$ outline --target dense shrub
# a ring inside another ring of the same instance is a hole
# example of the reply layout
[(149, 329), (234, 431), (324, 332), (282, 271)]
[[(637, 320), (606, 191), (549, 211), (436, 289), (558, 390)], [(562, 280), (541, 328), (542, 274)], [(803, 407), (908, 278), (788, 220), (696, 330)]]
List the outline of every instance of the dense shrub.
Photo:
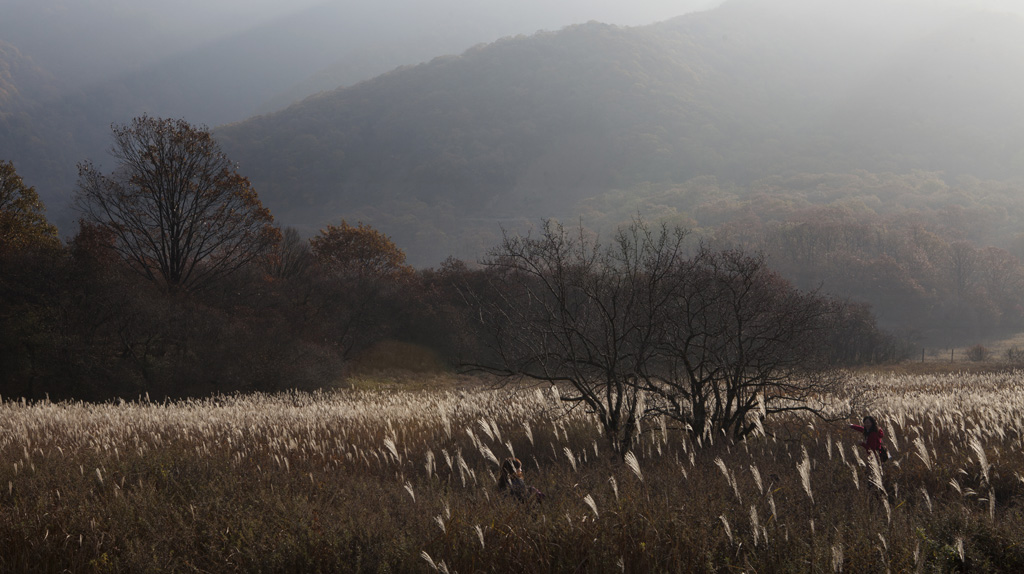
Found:
[(980, 344), (973, 346), (967, 350), (967, 358), (974, 362), (980, 362), (989, 358), (991, 354), (988, 348)]

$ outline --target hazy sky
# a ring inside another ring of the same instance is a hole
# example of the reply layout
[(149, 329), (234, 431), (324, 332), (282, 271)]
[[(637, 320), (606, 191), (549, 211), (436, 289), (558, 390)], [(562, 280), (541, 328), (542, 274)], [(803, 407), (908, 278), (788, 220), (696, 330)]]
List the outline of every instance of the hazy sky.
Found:
[[(622, 25), (638, 25), (666, 19), (691, 11), (710, 9), (724, 0), (372, 0), (173, 0), (0, 0), (0, 40), (8, 41), (34, 57), (41, 64), (61, 74), (85, 76), (99, 73), (119, 73), (157, 61), (297, 14), (305, 10), (330, 7), (335, 14), (351, 14), (351, 20), (339, 25), (341, 35), (364, 19), (377, 24), (386, 19), (397, 27), (419, 33), (444, 23), (479, 25), (485, 32), (503, 34), (530, 33), (540, 29), (558, 29), (566, 25), (593, 20)], [(1020, 0), (891, 0), (896, 3), (960, 6), (1022, 12)], [(821, 0), (849, 4), (855, 0)], [(761, 0), (767, 4), (777, 0)]]
[(423, 14), (442, 12), (452, 18), (489, 14), (496, 18), (502, 17), (563, 25), (590, 20), (596, 20), (625, 25), (644, 24), (719, 4), (722, 0), (505, 0), (313, 0), (177, 0), (169, 3), (165, 0), (0, 0), (0, 8), (6, 16), (0, 24), (0, 32), (34, 36), (39, 40), (65, 29), (74, 29), (78, 34), (100, 36), (110, 31), (99, 20), (106, 20), (110, 26), (131, 22), (158, 34), (151, 40), (158, 42), (165, 36), (205, 41), (234, 33), (317, 6), (329, 5), (350, 7), (354, 16), (368, 12), (389, 12), (396, 23), (407, 23), (411, 18)]
[(252, 30), (296, 17), (304, 11), (315, 10), (349, 20), (339, 23), (339, 35), (354, 33), (365, 21), (365, 31), (372, 34), (383, 23), (415, 36), (440, 27), (480, 26), (481, 37), (474, 41), (491, 41), (494, 35), (531, 33), (539, 29), (557, 29), (570, 24), (594, 20), (624, 25), (644, 24), (720, 4), (720, 0), (510, 0), (260, 0), (37, 0), (0, 0), (0, 40), (13, 44), (39, 64), (70, 81), (86, 81), (143, 68), (155, 62)]

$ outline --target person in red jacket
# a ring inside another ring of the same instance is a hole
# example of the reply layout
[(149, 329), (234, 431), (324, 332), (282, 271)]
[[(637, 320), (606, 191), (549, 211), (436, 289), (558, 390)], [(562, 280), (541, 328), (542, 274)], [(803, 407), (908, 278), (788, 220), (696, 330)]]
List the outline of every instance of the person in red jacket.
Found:
[(498, 486), (499, 491), (509, 495), (520, 502), (528, 503), (542, 501), (545, 495), (534, 487), (526, 485), (523, 479), (523, 467), (521, 461), (517, 458), (511, 457), (502, 462), (501, 469), (501, 475), (499, 479)]
[(865, 416), (861, 425), (850, 424), (850, 428), (864, 434), (864, 441), (859, 444), (865, 448), (866, 452), (871, 453), (879, 457), (880, 461), (885, 462), (888, 458), (888, 453), (883, 444), (884, 432), (878, 426), (873, 416)]

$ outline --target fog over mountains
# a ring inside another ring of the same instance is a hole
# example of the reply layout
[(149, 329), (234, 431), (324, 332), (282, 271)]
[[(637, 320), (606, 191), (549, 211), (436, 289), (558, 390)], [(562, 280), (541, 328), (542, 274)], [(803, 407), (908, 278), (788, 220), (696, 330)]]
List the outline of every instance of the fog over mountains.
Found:
[[(615, 223), (612, 213), (635, 211), (651, 193), (708, 177), (738, 198), (755, 192), (763, 178), (826, 173), (930, 173), (952, 188), (965, 178), (1009, 182), (1024, 178), (1024, 118), (1017, 110), (1024, 91), (1016, 71), (1024, 68), (1024, 18), (995, 3), (986, 11), (937, 3), (730, 0), (628, 9), (620, 3), (572, 3), (545, 13), (495, 4), (489, 11), (457, 0), (427, 4), (306, 3), (286, 14), (269, 1), (243, 13), (226, 4), (185, 4), (174, 21), (126, 2), (17, 2), (0, 28), (0, 157), (12, 158), (29, 184), (35, 185), (57, 221), (65, 230), (74, 216), (66, 211), (78, 160), (108, 161), (109, 124), (147, 113), (217, 126), (216, 135), (281, 223), (308, 233), (341, 218), (366, 221), (390, 233), (417, 264), (433, 264), (449, 254), (475, 259), (506, 227), (519, 228), (544, 216)], [(74, 21), (94, 23), (99, 34), (79, 43), (72, 32)], [(616, 17), (621, 25), (590, 22), (588, 15)], [(679, 217), (703, 227), (695, 207)], [(647, 24), (688, 8), (702, 10)], [(54, 37), (30, 33), (44, 25)]]
[(951, 184), (959, 177), (1006, 180), (1024, 177), (1021, 137), (1024, 122), (1015, 105), (1024, 95), (1018, 76), (1007, 72), (1024, 67), (1024, 21), (1019, 16), (934, 10), (889, 3), (738, 2), (648, 26), (628, 28), (592, 23), (526, 37), (514, 37), (311, 98), (286, 110), (217, 130), (229, 153), (257, 183), (265, 200), (283, 219), (312, 230), (330, 218), (360, 218), (382, 226), (421, 261), (435, 261), (446, 253), (472, 255), (495, 240), (499, 223), (515, 226), (550, 215), (573, 220), (581, 214), (579, 202), (610, 190), (628, 190), (642, 184), (668, 186), (706, 175), (744, 187), (771, 175), (865, 171), (881, 173), (938, 172)]
[(213, 126), (281, 108), (315, 92), (355, 83), (400, 66), (414, 64), (510, 34), (529, 33), (594, 19), (630, 24), (647, 23), (720, 2), (713, 0), (614, 2), (573, 0), (552, 5), (540, 1), (498, 2), (388, 0), (370, 3), (347, 0), (301, 0), (294, 2), (221, 0), (166, 3), (129, 0), (2, 0), (0, 24), (0, 156), (16, 161), (20, 172), (37, 186), (54, 213), (59, 213), (75, 182), (74, 164), (87, 157), (102, 163), (109, 143), (109, 126), (145, 113), (162, 117), (183, 117), (191, 122)]

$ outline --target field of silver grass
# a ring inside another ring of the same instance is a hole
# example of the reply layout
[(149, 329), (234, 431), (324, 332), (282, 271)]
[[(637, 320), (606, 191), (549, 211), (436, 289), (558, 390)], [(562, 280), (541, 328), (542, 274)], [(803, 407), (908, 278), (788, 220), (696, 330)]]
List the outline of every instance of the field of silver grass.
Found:
[[(861, 437), (844, 424), (794, 416), (766, 422), (763, 433), (736, 444), (720, 436), (692, 437), (663, 419), (648, 421), (634, 447), (623, 459), (610, 453), (595, 419), (581, 409), (565, 409), (553, 387), (472, 388), (408, 392), (397, 390), (241, 396), (156, 404), (145, 401), (102, 405), (5, 402), (0, 406), (0, 571), (284, 571), (599, 572), (654, 571), (706, 572), (742, 570), (762, 572), (1013, 571), (1024, 570), (1024, 373), (859, 376), (854, 385), (885, 430), (894, 461), (881, 465), (856, 446)], [(510, 455), (524, 461), (527, 482), (546, 494), (540, 503), (522, 504), (495, 490), (501, 460)]]

